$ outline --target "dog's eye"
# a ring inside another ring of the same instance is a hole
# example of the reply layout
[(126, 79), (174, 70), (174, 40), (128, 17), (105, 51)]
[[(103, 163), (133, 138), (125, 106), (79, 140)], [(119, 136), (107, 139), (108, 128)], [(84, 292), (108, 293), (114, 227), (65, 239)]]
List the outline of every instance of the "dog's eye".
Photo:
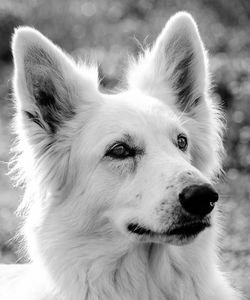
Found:
[(135, 156), (135, 152), (134, 149), (133, 149), (126, 144), (124, 143), (116, 143), (107, 151), (105, 156), (112, 157), (110, 158), (117, 159), (124, 159), (129, 157), (133, 157)]
[(179, 149), (183, 151), (185, 151), (187, 148), (188, 144), (187, 137), (183, 134), (179, 134), (177, 138), (177, 144)]

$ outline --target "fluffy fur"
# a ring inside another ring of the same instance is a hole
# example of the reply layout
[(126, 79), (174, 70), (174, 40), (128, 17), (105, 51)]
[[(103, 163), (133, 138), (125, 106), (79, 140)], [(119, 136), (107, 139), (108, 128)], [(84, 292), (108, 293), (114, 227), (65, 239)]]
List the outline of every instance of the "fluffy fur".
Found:
[[(82, 64), (76, 64), (71, 58), (35, 29), (23, 27), (16, 30), (12, 45), (15, 69), (14, 80), (14, 93), (16, 101), (16, 111), (15, 126), (18, 137), (12, 171), (18, 183), (25, 187), (25, 195), (19, 210), (25, 218), (22, 234), (26, 243), (30, 264), (18, 266), (1, 266), (0, 285), (0, 296), (2, 300), (13, 299), (132, 300), (236, 300), (242, 298), (230, 285), (220, 269), (217, 256), (218, 214), (216, 207), (210, 215), (211, 226), (193, 237), (166, 234), (192, 217), (183, 211), (178, 200), (178, 195), (184, 187), (193, 183), (212, 183), (220, 171), (223, 148), (221, 139), (223, 127), (219, 109), (209, 96), (208, 60), (194, 20), (188, 13), (178, 13), (170, 19), (152, 47), (131, 63), (128, 71), (127, 88), (119, 93), (111, 95), (101, 93), (98, 88), (98, 76), (95, 68)], [(113, 158), (110, 151), (117, 143), (129, 145), (135, 156), (122, 159)], [(129, 232), (128, 224), (132, 222), (147, 228), (153, 234), (142, 236)], [(188, 140), (188, 149), (182, 152), (177, 146), (177, 136), (184, 133)]]

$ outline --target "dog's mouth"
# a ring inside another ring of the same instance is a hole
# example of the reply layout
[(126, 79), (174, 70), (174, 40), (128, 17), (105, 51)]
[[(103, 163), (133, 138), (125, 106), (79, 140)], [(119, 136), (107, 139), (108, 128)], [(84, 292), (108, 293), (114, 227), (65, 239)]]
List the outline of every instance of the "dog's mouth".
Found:
[(153, 241), (167, 242), (174, 239), (183, 240), (187, 240), (198, 235), (202, 231), (207, 228), (211, 226), (210, 220), (207, 218), (197, 221), (187, 222), (182, 224), (178, 224), (165, 231), (154, 231), (141, 225), (138, 223), (129, 223), (127, 227), (128, 232), (137, 236), (140, 240), (144, 241), (148, 240)]

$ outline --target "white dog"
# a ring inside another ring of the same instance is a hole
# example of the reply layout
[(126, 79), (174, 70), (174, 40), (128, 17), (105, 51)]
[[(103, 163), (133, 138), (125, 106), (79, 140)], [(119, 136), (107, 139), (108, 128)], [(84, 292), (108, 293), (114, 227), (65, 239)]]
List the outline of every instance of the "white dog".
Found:
[(17, 110), (15, 124), (18, 137), (14, 169), (17, 181), (25, 185), (25, 195), (20, 210), (25, 216), (23, 231), (31, 264), (23, 265), (1, 266), (0, 299), (112, 300), (236, 300), (242, 298), (230, 285), (218, 267), (217, 248), (218, 221), (216, 203), (218, 195), (212, 186), (215, 177), (220, 171), (223, 148), (221, 139), (222, 131), (221, 112), (209, 96), (208, 60), (196, 24), (190, 15), (182, 12), (172, 17), (157, 39), (154, 45), (130, 65), (127, 77), (127, 88), (120, 93), (109, 95), (98, 91), (98, 77), (96, 69), (83, 64), (77, 64), (66, 54), (36, 30), (24, 26), (16, 30), (13, 40), (13, 51), (15, 68), (14, 89)]

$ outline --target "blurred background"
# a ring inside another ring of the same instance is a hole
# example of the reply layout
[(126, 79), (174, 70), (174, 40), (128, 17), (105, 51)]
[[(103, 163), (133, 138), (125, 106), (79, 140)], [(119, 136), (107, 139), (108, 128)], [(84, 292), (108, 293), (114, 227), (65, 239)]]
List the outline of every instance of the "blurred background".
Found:
[(99, 69), (102, 86), (109, 89), (117, 86), (122, 79), (122, 73), (125, 67), (129, 53), (136, 54), (142, 46), (152, 43), (170, 15), (180, 10), (186, 10), (193, 14), (199, 26), (200, 32), (210, 55), (210, 67), (212, 74), (214, 97), (221, 102), (226, 113), (227, 123), (227, 132), (224, 139), (227, 155), (224, 164), (226, 175), (218, 186), (222, 198), (225, 233), (221, 237), (221, 256), (225, 270), (232, 273), (232, 281), (234, 285), (240, 287), (250, 299), (250, 0), (244, 0), (164, 0), (69, 0), (46, 0), (0, 0), (0, 263), (24, 262), (16, 253), (17, 246), (13, 239), (20, 222), (14, 212), (22, 196), (22, 191), (13, 187), (7, 175), (7, 163), (10, 157), (9, 151), (14, 137), (11, 133), (10, 123), (13, 112), (11, 101), (11, 80), (13, 69), (10, 42), (14, 28), (20, 25), (29, 25), (36, 28), (63, 48), (76, 58), (91, 58), (97, 60), (100, 65)]

